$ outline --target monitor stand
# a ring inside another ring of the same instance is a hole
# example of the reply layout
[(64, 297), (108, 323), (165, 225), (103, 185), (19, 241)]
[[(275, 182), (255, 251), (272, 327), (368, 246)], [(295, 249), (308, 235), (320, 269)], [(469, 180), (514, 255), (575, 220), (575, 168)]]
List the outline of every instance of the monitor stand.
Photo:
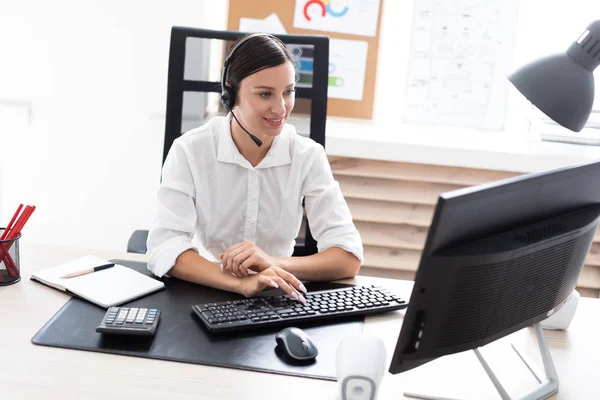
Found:
[[(557, 373), (541, 327), (540, 323), (534, 324), (534, 326), (539, 347), (545, 372), (545, 379), (538, 374), (533, 364), (527, 360), (525, 355), (520, 352), (512, 345), (513, 350), (517, 353), (519, 357), (525, 364), (529, 370), (540, 384), (538, 388), (521, 397), (520, 400), (537, 400), (546, 399), (558, 392), (559, 382)], [(500, 396), (504, 400), (512, 400), (504, 387), (500, 382), (479, 350), (477, 348), (473, 350), (488, 376), (492, 382)], [(432, 396), (415, 392), (405, 392), (404, 396), (429, 400), (460, 400), (444, 397)]]

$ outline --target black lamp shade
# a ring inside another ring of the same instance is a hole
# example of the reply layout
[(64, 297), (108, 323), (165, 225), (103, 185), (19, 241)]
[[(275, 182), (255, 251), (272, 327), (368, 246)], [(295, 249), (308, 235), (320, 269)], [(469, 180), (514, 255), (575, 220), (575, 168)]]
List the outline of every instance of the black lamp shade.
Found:
[(593, 72), (600, 62), (600, 20), (591, 23), (578, 40), (573, 43), (565, 53), (553, 55), (533, 62), (525, 66), (508, 76), (509, 81), (536, 107), (545, 114), (559, 124), (575, 132), (581, 131), (585, 125), (591, 113), (595, 92)]

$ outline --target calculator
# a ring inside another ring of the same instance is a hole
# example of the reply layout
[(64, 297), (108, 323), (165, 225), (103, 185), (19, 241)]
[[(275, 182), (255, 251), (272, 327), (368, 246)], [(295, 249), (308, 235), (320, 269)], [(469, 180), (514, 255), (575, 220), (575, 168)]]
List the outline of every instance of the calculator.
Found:
[(138, 335), (143, 336), (150, 336), (154, 334), (157, 328), (160, 316), (160, 311), (156, 309), (119, 307), (110, 307), (107, 311), (100, 325), (96, 328), (96, 332), (112, 334)]

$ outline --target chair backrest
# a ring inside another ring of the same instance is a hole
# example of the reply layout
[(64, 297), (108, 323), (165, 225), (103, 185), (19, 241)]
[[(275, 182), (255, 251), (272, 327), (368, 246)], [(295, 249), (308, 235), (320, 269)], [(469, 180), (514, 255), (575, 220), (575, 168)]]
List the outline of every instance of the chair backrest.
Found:
[[(172, 27), (169, 60), (165, 132), (163, 154), (163, 164), (174, 140), (192, 126), (198, 126), (206, 115), (208, 93), (213, 92), (221, 93), (221, 84), (199, 76), (203, 71), (191, 71), (189, 68), (208, 69), (211, 50), (206, 44), (216, 39), (224, 42), (234, 41), (247, 33), (232, 31), (220, 31), (183, 27)], [(325, 147), (329, 58), (329, 38), (321, 35), (279, 35), (273, 35), (278, 37), (298, 59), (296, 64), (300, 77), (296, 90), (296, 99), (308, 99), (309, 103), (304, 103), (306, 110), (310, 112), (310, 124), (308, 136), (315, 141)], [(303, 256), (317, 253), (317, 244), (311, 234), (307, 221), (305, 219), (305, 233), (298, 238), (294, 252), (294, 256)], [(189, 118), (188, 111), (193, 110), (198, 113), (198, 118)], [(229, 47), (222, 52), (225, 56)], [(184, 98), (188, 99), (189, 104), (185, 104)]]

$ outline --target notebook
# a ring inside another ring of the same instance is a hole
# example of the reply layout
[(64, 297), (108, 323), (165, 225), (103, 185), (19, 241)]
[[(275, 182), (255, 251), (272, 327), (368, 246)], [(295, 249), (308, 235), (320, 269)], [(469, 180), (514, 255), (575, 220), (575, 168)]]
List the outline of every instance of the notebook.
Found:
[(67, 279), (59, 278), (68, 273), (107, 264), (109, 261), (90, 255), (54, 267), (35, 272), (31, 275), (31, 279), (60, 290), (69, 292), (85, 300), (105, 308), (119, 305), (144, 296), (164, 288), (164, 283), (117, 263), (114, 267), (91, 273)]

